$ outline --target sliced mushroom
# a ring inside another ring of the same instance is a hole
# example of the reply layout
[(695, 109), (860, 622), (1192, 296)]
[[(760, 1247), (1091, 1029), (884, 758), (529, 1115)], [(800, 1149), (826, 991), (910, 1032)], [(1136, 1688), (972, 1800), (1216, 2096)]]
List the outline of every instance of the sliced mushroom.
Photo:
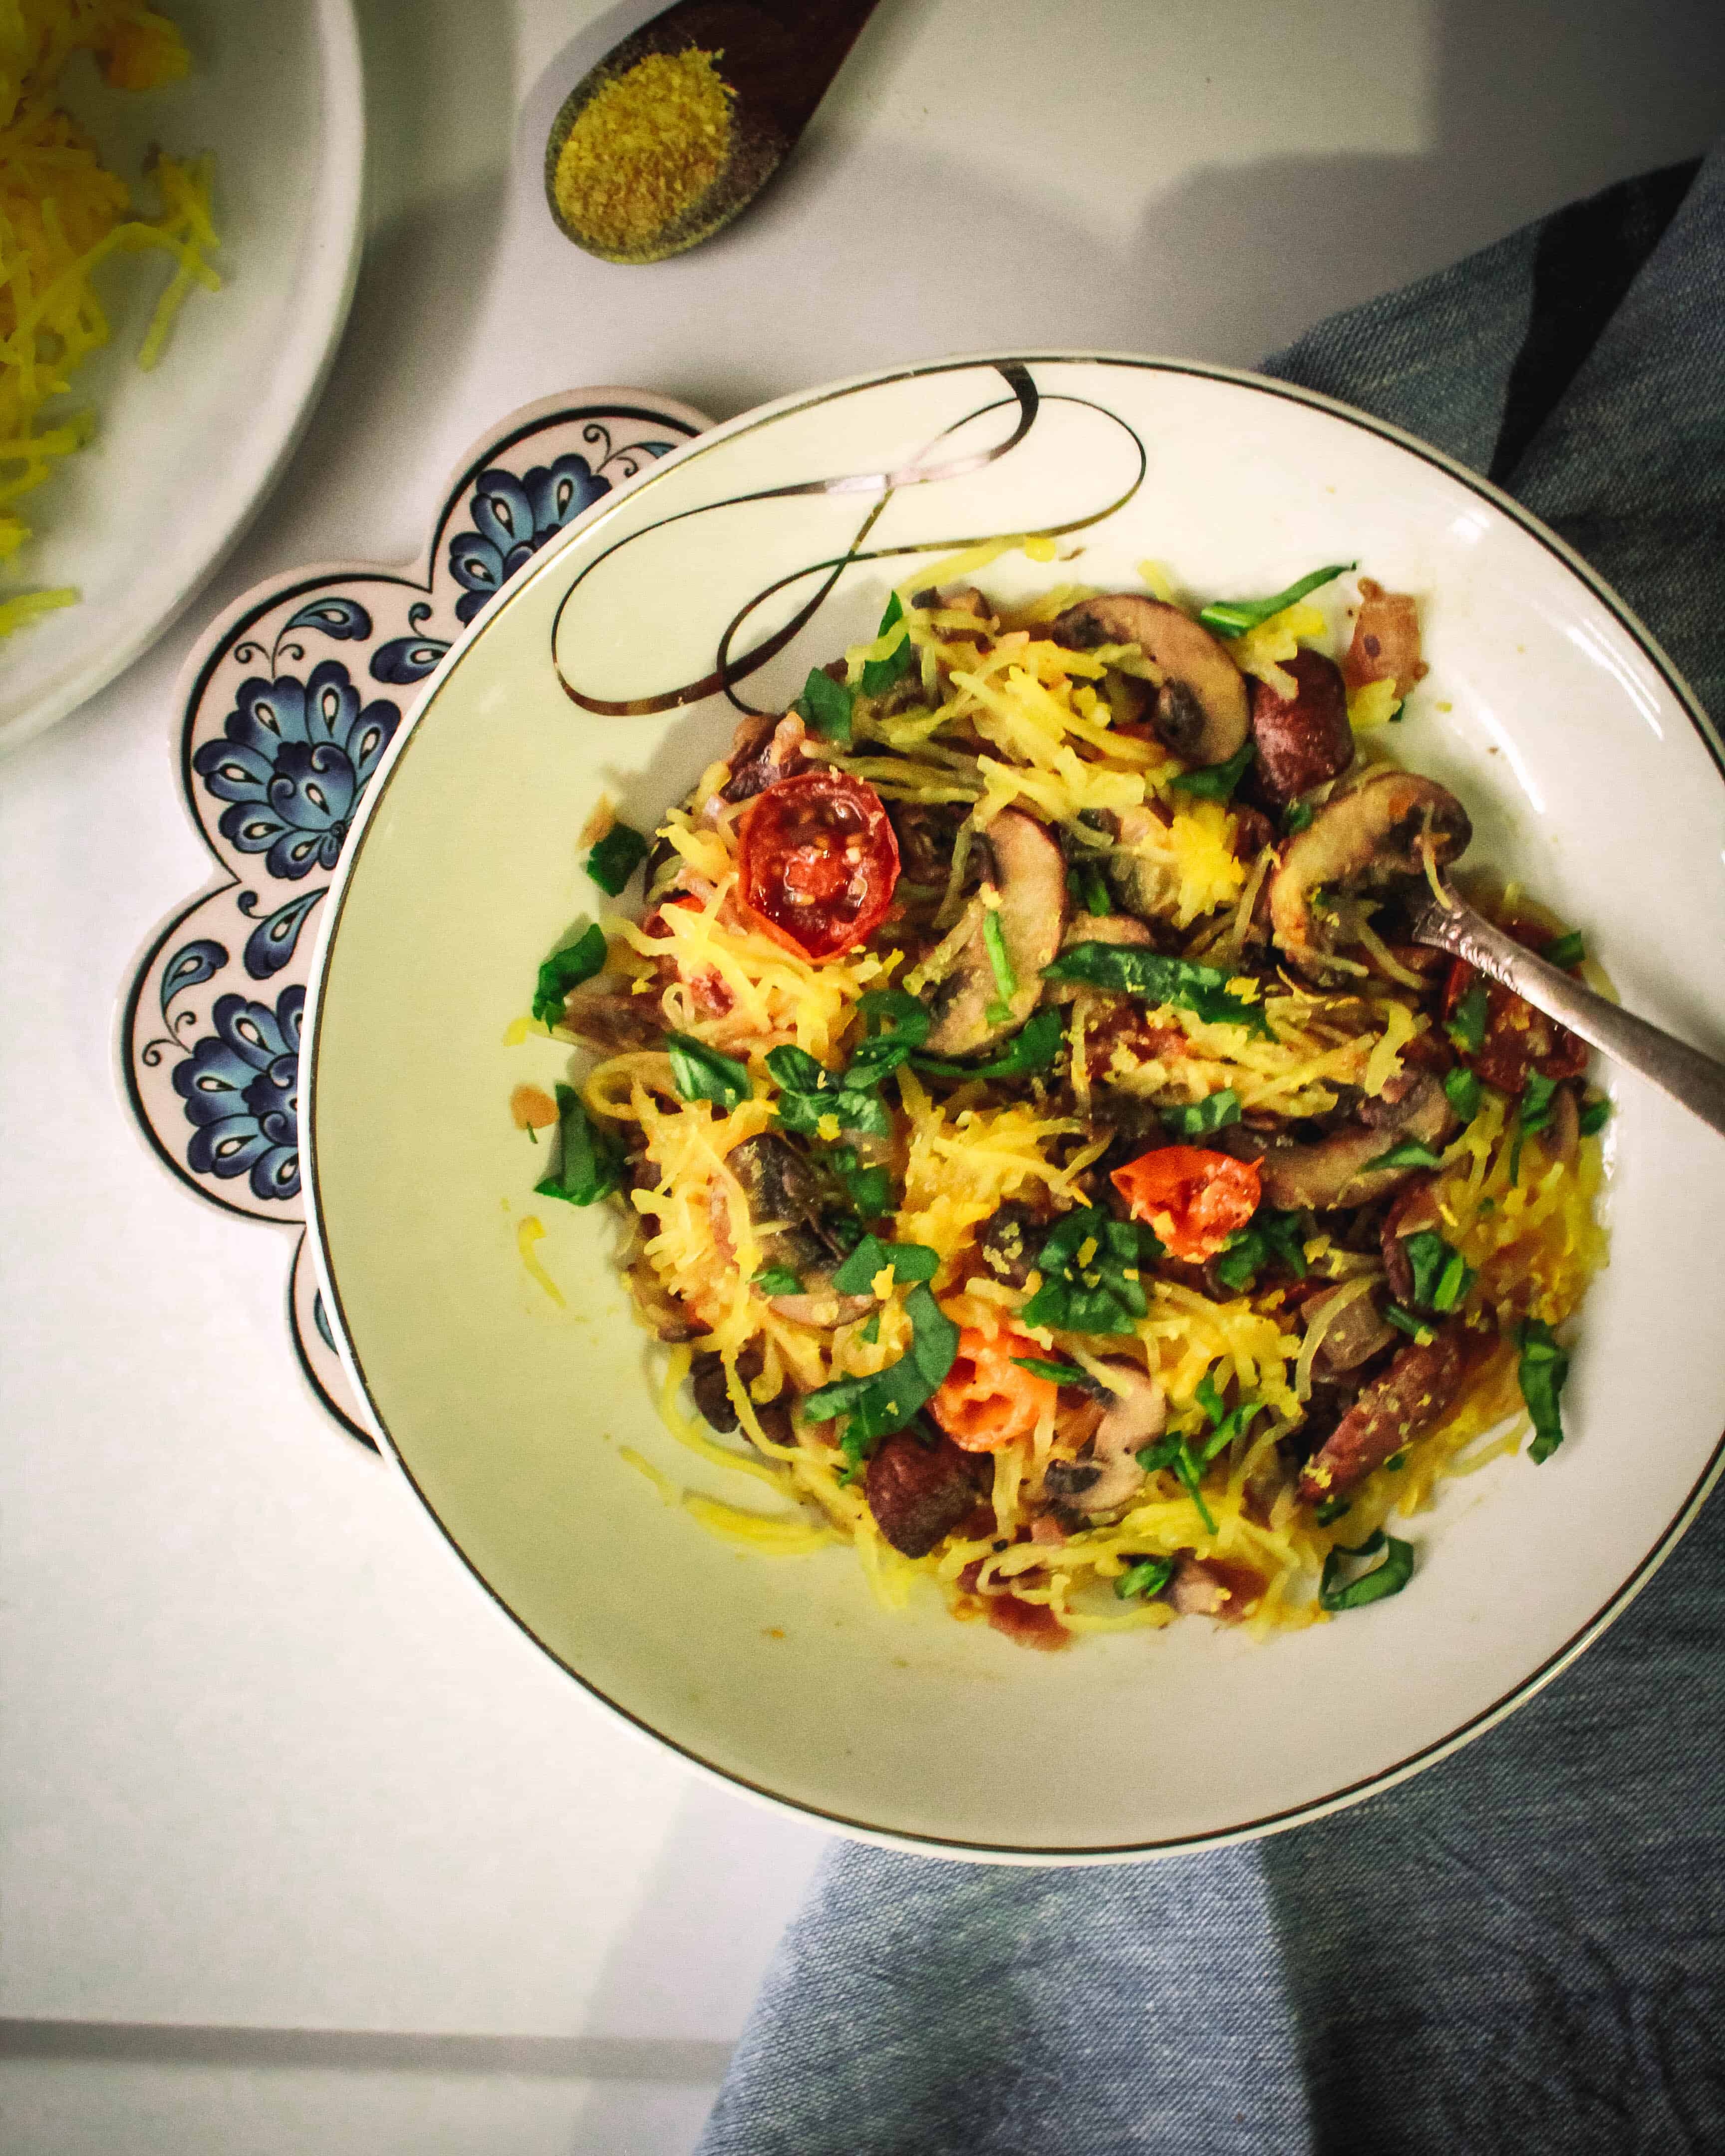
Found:
[(1162, 820), (1146, 808), (1132, 808), (1122, 813), (1117, 822), (1117, 848), (1107, 858), (1103, 873), (1117, 903), (1141, 921), (1156, 921), (1165, 910), (1171, 889), (1168, 871), (1131, 851), (1161, 824)]
[(1062, 951), (1081, 943), (1096, 942), (1142, 947), (1150, 946), (1153, 940), (1144, 921), (1131, 916), (1118, 913), (1096, 916), (1087, 913), (1076, 916), (1068, 925), (1060, 940)]
[(1384, 1219), (1380, 1234), (1380, 1247), (1389, 1291), (1397, 1303), (1411, 1305), (1414, 1286), (1411, 1265), (1403, 1245), (1407, 1237), (1438, 1228), (1440, 1216), (1435, 1193), (1435, 1179), (1430, 1173), (1421, 1173), (1404, 1188), (1394, 1199)]
[(1247, 738), (1250, 711), (1245, 679), (1223, 644), (1199, 623), (1172, 604), (1137, 595), (1122, 594), (1088, 599), (1060, 614), (1054, 624), (1055, 639), (1071, 649), (1088, 649), (1106, 644), (1133, 644), (1167, 676), (1150, 708), (1151, 724), (1166, 747), (1189, 764), (1200, 767), (1224, 762), (1236, 754)]
[(1258, 773), (1264, 790), (1279, 805), (1343, 774), (1353, 760), (1354, 747), (1342, 673), (1332, 660), (1313, 650), (1301, 649), (1281, 666), (1297, 685), (1294, 697), (1282, 698), (1270, 682), (1258, 681), (1253, 687), (1251, 721)]
[[(942, 1057), (967, 1056), (1021, 1026), (1038, 1004), (1044, 986), (1040, 973), (1056, 956), (1066, 915), (1065, 866), (1058, 845), (1041, 823), (1018, 810), (1006, 810), (988, 826), (986, 842), (993, 868), (993, 880), (976, 905), (976, 924), (951, 973), (935, 992), (936, 1020), (925, 1042), (928, 1053)], [(988, 889), (998, 894), (998, 920), (1004, 949), (1017, 986), (1001, 1017), (989, 1017), (1002, 1000), (983, 927)]]
[(1456, 1120), (1440, 1084), (1424, 1075), (1409, 1083), (1388, 1118), (1370, 1127), (1358, 1124), (1312, 1143), (1260, 1143), (1237, 1137), (1230, 1149), (1258, 1159), (1263, 1200), (1278, 1209), (1322, 1211), (1364, 1204), (1397, 1188), (1418, 1170), (1414, 1168), (1380, 1168), (1372, 1164), (1402, 1142), (1412, 1141), (1437, 1151), (1453, 1132)]
[(1461, 1394), (1472, 1361), (1471, 1345), (1462, 1325), (1453, 1322), (1445, 1326), (1429, 1346), (1411, 1343), (1397, 1355), (1385, 1374), (1368, 1386), (1302, 1470), (1298, 1494), (1307, 1503), (1346, 1494), (1409, 1442), (1435, 1425)]
[(1142, 1487), (1146, 1474), (1136, 1459), (1137, 1451), (1160, 1436), (1166, 1419), (1166, 1400), (1161, 1383), (1135, 1363), (1111, 1360), (1104, 1364), (1111, 1396), (1092, 1440), (1091, 1458), (1101, 1471), (1098, 1479), (1084, 1495), (1082, 1508), (1092, 1514), (1111, 1511), (1127, 1502)]
[(608, 1055), (657, 1048), (662, 1045), (666, 1029), (660, 996), (650, 993), (640, 994), (596, 985), (576, 988), (567, 997), (559, 1024), (584, 1044)]
[(1310, 824), (1287, 843), (1270, 886), (1270, 910), (1274, 941), (1307, 973), (1321, 973), (1337, 932), (1337, 913), (1332, 910), (1315, 919), (1312, 902), (1320, 890), (1337, 894), (1384, 888), (1425, 873), (1425, 844), (1428, 839), (1435, 864), (1442, 866), (1461, 855), (1471, 839), (1471, 825), (1460, 802), (1443, 786), (1419, 774), (1381, 767), (1319, 809)]
[[(1324, 1375), (1339, 1375), (1358, 1367), (1393, 1342), (1397, 1336), (1381, 1315), (1371, 1293), (1356, 1294), (1330, 1324), (1313, 1360)], [(1300, 1314), (1306, 1330), (1310, 1333), (1337, 1297), (1348, 1291), (1340, 1285), (1305, 1301)]]
[(872, 1295), (843, 1296), (831, 1287), (836, 1258), (819, 1230), (819, 1183), (810, 1164), (785, 1138), (770, 1132), (744, 1141), (727, 1155), (727, 1163), (744, 1191), (764, 1265), (793, 1272), (801, 1284), (799, 1291), (770, 1296), (768, 1306), (791, 1322), (826, 1329), (865, 1317), (875, 1305)]

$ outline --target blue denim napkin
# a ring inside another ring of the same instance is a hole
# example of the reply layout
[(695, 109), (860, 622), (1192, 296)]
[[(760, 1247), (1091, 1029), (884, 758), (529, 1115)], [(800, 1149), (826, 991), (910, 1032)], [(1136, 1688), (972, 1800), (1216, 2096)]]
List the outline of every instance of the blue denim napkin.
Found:
[[(1337, 1816), (1254, 1845), (1135, 1866), (1010, 1871), (839, 1845), (778, 1952), (701, 2146), (700, 2156), (1119, 2156), (1182, 2149), (1215, 2156), (1725, 2151), (1725, 1501), (1716, 1499), (1636, 1604), (1587, 1656), (1507, 1723), (1411, 1782)], [(1725, 719), (1725, 149), (1575, 205), (1417, 285), (1318, 326), (1266, 369), (1383, 416), (1490, 475), (1568, 540), (1647, 621), (1714, 716)]]

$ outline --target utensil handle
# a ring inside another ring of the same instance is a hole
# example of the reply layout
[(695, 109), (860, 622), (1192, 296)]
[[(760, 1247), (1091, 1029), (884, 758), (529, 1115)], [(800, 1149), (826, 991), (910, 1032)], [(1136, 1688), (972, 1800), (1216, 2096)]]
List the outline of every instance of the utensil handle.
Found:
[(1598, 994), (1537, 956), (1470, 907), (1442, 908), (1434, 902), (1423, 908), (1414, 928), (1417, 939), (1460, 957), (1621, 1065), (1637, 1071), (1722, 1135), (1725, 1135), (1725, 1066)]

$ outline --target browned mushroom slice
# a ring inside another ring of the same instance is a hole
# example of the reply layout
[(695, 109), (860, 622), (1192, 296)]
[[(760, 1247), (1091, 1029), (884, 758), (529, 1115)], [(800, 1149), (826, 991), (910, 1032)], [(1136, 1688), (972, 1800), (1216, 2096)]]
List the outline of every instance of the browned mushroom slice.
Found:
[[(769, 1306), (777, 1314), (793, 1322), (826, 1329), (865, 1317), (874, 1306), (873, 1296), (842, 1296), (831, 1287), (836, 1259), (817, 1229), (820, 1185), (809, 1163), (786, 1139), (771, 1132), (747, 1139), (731, 1151), (726, 1162), (743, 1190), (765, 1266), (792, 1272), (800, 1284), (797, 1291), (770, 1296)], [(728, 1236), (719, 1234), (721, 1247), (728, 1245)]]
[(1472, 1359), (1472, 1347), (1462, 1326), (1453, 1322), (1444, 1327), (1429, 1345), (1410, 1344), (1396, 1356), (1386, 1373), (1363, 1389), (1357, 1401), (1303, 1468), (1299, 1485), (1299, 1496), (1308, 1503), (1347, 1494), (1411, 1440), (1434, 1427), (1461, 1395)]
[[(976, 906), (976, 924), (952, 972), (932, 995), (936, 1019), (925, 1044), (927, 1053), (943, 1057), (968, 1056), (1022, 1025), (1037, 1005), (1044, 986), (1040, 973), (1057, 955), (1066, 914), (1065, 868), (1057, 844), (1043, 825), (1023, 812), (1005, 810), (995, 817), (985, 833), (993, 875)], [(1004, 949), (1016, 985), (1011, 998), (1003, 1000), (985, 932), (988, 891), (998, 896), (998, 921)]]
[(1410, 1140), (1437, 1152), (1452, 1132), (1457, 1122), (1440, 1086), (1423, 1075), (1413, 1081), (1381, 1121), (1372, 1126), (1356, 1125), (1310, 1144), (1265, 1142), (1260, 1151), (1248, 1136), (1235, 1138), (1231, 1149), (1258, 1158), (1264, 1202), (1281, 1210), (1326, 1210), (1360, 1205), (1389, 1194), (1418, 1171), (1417, 1166), (1386, 1168), (1374, 1165), (1386, 1152)]
[[(1339, 1375), (1357, 1368), (1396, 1339), (1395, 1332), (1384, 1320), (1370, 1292), (1356, 1293), (1331, 1319), (1314, 1358), (1314, 1369), (1324, 1375)], [(1340, 1285), (1307, 1301), (1301, 1308), (1301, 1322), (1308, 1334), (1319, 1324), (1348, 1287)]]
[(1354, 744), (1342, 675), (1333, 661), (1313, 650), (1301, 649), (1281, 667), (1296, 683), (1296, 694), (1288, 698), (1281, 697), (1270, 682), (1256, 681), (1252, 694), (1251, 726), (1260, 778), (1266, 793), (1280, 805), (1344, 773), (1354, 758)]
[(1111, 1389), (1086, 1454), (1072, 1461), (1054, 1461), (1045, 1473), (1045, 1493), (1075, 1512), (1095, 1517), (1117, 1511), (1142, 1489), (1146, 1474), (1136, 1458), (1137, 1451), (1160, 1435), (1165, 1422), (1165, 1400), (1162, 1385), (1137, 1364), (1111, 1360), (1102, 1365)]
[[(1401, 880), (1424, 875), (1427, 841), (1435, 865), (1442, 866), (1461, 855), (1471, 839), (1471, 826), (1464, 808), (1449, 790), (1425, 776), (1381, 767), (1319, 809), (1310, 824), (1287, 843), (1270, 886), (1270, 911), (1274, 940), (1304, 971), (1320, 975), (1338, 933), (1342, 911), (1332, 903), (1337, 895), (1385, 888)], [(1319, 912), (1312, 902), (1322, 895), (1333, 901)]]
[(1190, 765), (1200, 767), (1224, 762), (1237, 753), (1247, 738), (1250, 711), (1245, 679), (1223, 644), (1200, 624), (1171, 604), (1137, 595), (1122, 594), (1088, 599), (1060, 614), (1053, 625), (1055, 640), (1072, 649), (1087, 649), (1106, 644), (1134, 645), (1167, 676), (1150, 708), (1151, 723), (1165, 746)]
[(873, 1295), (850, 1296), (840, 1294), (831, 1286), (831, 1267), (816, 1267), (803, 1273), (803, 1292), (774, 1296), (769, 1299), (769, 1307), (779, 1317), (789, 1322), (825, 1331), (867, 1317), (876, 1306)]
[(656, 1048), (662, 1045), (666, 1030), (660, 996), (649, 993), (637, 996), (628, 991), (594, 986), (576, 988), (567, 996), (558, 1024), (585, 1044), (607, 1055)]

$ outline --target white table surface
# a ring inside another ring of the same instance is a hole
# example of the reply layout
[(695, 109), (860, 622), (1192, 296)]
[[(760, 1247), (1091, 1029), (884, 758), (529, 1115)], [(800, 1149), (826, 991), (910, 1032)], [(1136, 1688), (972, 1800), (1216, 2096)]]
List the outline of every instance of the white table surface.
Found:
[(655, 385), (725, 417), (765, 397), (886, 362), (1017, 343), (1168, 351), (1245, 364), (1322, 314), (1435, 266), (1578, 193), (1701, 148), (1725, 121), (1725, 18), (1711, 0), (1108, 0), (1008, 9), (983, 0), (885, 0), (790, 169), (742, 225), (689, 259), (642, 271), (593, 263), (555, 236), (539, 196), (539, 145), (562, 90), (651, 5), (600, 13), (586, 0), (362, 0), (372, 147), (371, 234), (353, 318), (323, 403), (275, 500), (191, 615), (105, 695), (0, 769), (0, 1645), (7, 1713), (0, 1777), (0, 2142), (13, 2155), (325, 2150), (674, 2156), (691, 2147), (760, 1972), (825, 1837), (694, 1778), (590, 1705), (478, 1593), (388, 1470), (333, 1429), (302, 1389), (282, 1317), (287, 1240), (211, 1210), (165, 1175), (131, 1128), (112, 1069), (116, 996), (142, 938), (208, 871), (174, 790), (169, 748), (175, 675), (202, 622), (264, 573), (321, 557), (405, 558), (468, 439), (519, 403), (581, 383)]

